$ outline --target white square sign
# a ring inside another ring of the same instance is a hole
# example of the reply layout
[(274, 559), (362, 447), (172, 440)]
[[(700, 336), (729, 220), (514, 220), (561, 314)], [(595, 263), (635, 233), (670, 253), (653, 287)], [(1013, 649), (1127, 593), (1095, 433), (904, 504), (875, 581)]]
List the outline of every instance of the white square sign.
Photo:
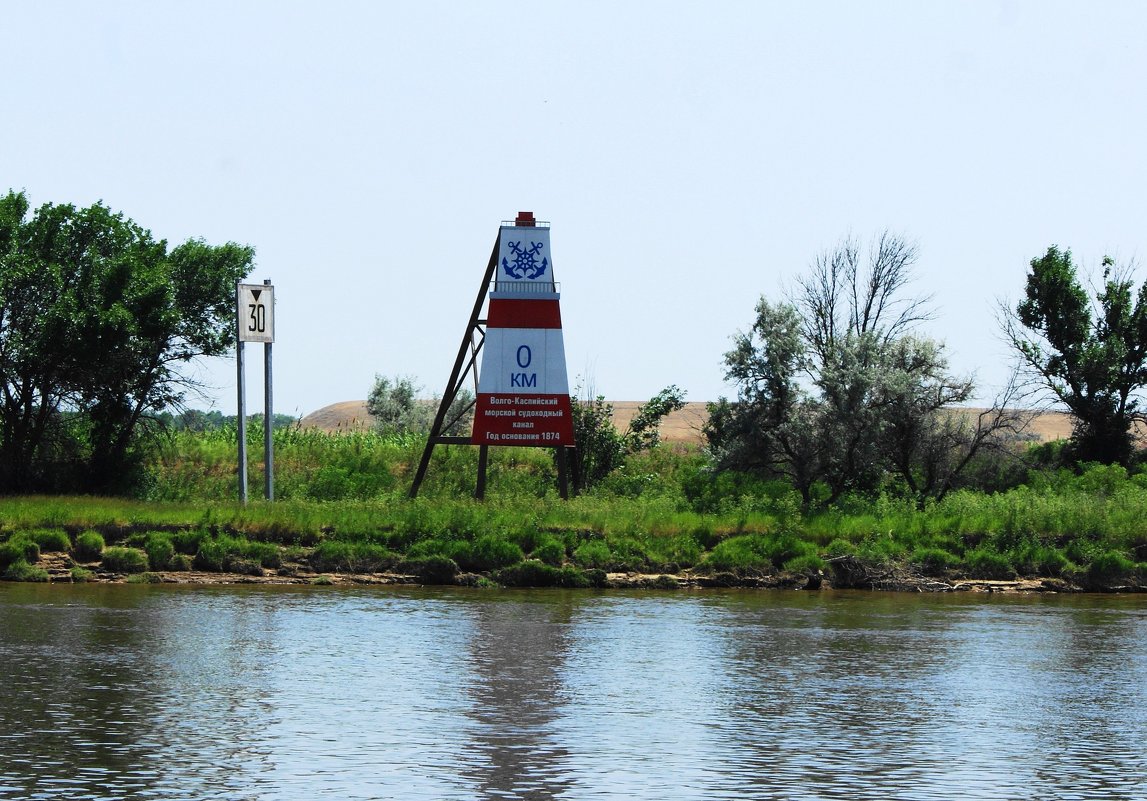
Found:
[(273, 286), (264, 284), (238, 284), (237, 292), (238, 342), (249, 342), (274, 343), (274, 299)]

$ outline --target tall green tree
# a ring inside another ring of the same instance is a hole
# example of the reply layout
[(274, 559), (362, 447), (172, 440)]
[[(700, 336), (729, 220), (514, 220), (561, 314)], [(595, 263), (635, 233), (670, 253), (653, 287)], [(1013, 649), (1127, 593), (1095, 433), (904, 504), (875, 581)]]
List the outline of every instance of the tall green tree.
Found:
[(1110, 257), (1103, 260), (1103, 280), (1093, 299), (1082, 285), (1070, 251), (1051, 246), (1043, 256), (1031, 260), (1023, 298), (1013, 312), (1005, 308), (1004, 331), (1032, 380), (1073, 414), (1072, 454), (1077, 460), (1130, 465), (1134, 450), (1131, 425), (1142, 418), (1139, 393), (1147, 383), (1147, 282), (1136, 291), (1129, 268), (1117, 266)]
[(232, 243), (214, 247), (193, 239), (169, 251), (166, 242), (100, 202), (86, 208), (47, 203), (30, 214), (26, 195), (10, 191), (0, 199), (0, 492), (57, 489), (111, 491), (121, 488), (131, 470), (140, 433), (159, 411), (179, 405), (194, 385), (182, 370), (193, 359), (224, 354), (232, 341), (234, 285), (253, 268), (254, 249)]

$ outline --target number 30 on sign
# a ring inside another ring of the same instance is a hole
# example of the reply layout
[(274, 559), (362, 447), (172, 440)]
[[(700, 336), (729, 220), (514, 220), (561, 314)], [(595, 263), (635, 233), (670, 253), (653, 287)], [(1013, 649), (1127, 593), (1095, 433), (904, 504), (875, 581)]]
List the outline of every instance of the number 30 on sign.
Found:
[(274, 293), (273, 286), (266, 284), (257, 285), (239, 284), (237, 288), (237, 304), (238, 342), (274, 343)]

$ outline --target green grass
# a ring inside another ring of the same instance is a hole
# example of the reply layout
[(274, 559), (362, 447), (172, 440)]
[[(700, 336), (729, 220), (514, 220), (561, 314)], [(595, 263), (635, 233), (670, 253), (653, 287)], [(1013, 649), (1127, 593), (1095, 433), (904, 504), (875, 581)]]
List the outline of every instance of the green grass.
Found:
[(85, 568), (78, 566), (73, 566), (70, 570), (70, 576), (73, 583), (84, 583), (92, 580), (95, 578), (95, 574), (91, 571)]
[(29, 563), (22, 559), (18, 559), (7, 566), (0, 577), (7, 581), (28, 582), (49, 582), (49, 576), (47, 571)]
[[(1142, 585), (1147, 545), (1147, 476), (1100, 466), (1076, 475), (1061, 470), (1035, 474), (1026, 486), (991, 495), (964, 489), (925, 504), (892, 495), (843, 498), (833, 506), (801, 510), (798, 495), (782, 483), (711, 471), (702, 452), (661, 447), (639, 455), (589, 493), (565, 502), (558, 498), (552, 459), (543, 449), (492, 448), (486, 502), (472, 500), (477, 450), (462, 445), (437, 448), (419, 499), (405, 497), (424, 442), (419, 437), (385, 437), (372, 433), (324, 434), (292, 428), (276, 431), (276, 503), (254, 500), (244, 507), (234, 501), (234, 431), (177, 434), (162, 443), (149, 460), (147, 490), (140, 499), (36, 496), (0, 498), (0, 571), (20, 561), (34, 566), (42, 553), (69, 549), (78, 562), (125, 560), (134, 573), (190, 569), (258, 573), (301, 562), (317, 573), (401, 571), (432, 582), (502, 576), (505, 582), (571, 586), (602, 571), (676, 575), (682, 571), (752, 573), (824, 571), (829, 560), (846, 556), (878, 568), (900, 566), (926, 576), (998, 578), (1018, 575), (1070, 578), (1090, 587)], [(259, 464), (251, 464), (251, 498), (261, 496)], [(117, 551), (126, 547), (144, 555), (144, 564)]]
[(90, 562), (100, 560), (106, 547), (104, 537), (97, 532), (89, 530), (77, 535), (73, 550), (73, 555), (76, 560), (82, 562)]
[(116, 546), (107, 548), (103, 553), (102, 564), (104, 569), (114, 573), (121, 573), (132, 574), (145, 572), (148, 568), (148, 556), (146, 552), (140, 549), (127, 547)]
[(22, 532), (22, 536), (32, 540), (39, 546), (41, 553), (58, 552), (67, 552), (71, 550), (72, 542), (65, 530), (58, 528), (39, 528)]

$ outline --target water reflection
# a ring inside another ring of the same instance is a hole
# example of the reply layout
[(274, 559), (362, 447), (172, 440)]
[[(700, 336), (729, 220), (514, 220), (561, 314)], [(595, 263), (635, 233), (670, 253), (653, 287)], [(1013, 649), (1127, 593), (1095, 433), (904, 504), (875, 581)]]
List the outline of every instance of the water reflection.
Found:
[(627, 593), (279, 588), (70, 587), (0, 584), (0, 799), (441, 799), (1008, 798), (1143, 799), (1147, 793), (1147, 598), (1000, 598), (849, 593)]
[(569, 647), (568, 633), (575, 606), (569, 593), (521, 593), (510, 593), (492, 602), (475, 605), (469, 611), (474, 630), (468, 647), (474, 676), (469, 687), (471, 703), (468, 715), (472, 723), (467, 733), (468, 747), (464, 756), (469, 774), (478, 777), (478, 787), (482, 798), (505, 798), (558, 799), (571, 785), (564, 762), (569, 755), (555, 723), (566, 699), (562, 671)]
[[(4, 752), (11, 754), (0, 774), (0, 785), (11, 798), (136, 798), (164, 792), (219, 797), (217, 790), (227, 787), (230, 777), (259, 771), (260, 754), (244, 746), (259, 696), (258, 627), (236, 604), (197, 604), (200, 614), (189, 616), (154, 593), (130, 588), (100, 588), (85, 594), (83, 603), (72, 603), (47, 589), (37, 592), (38, 603), (5, 605), (0, 669), (7, 678), (8, 696), (0, 707), (0, 727), (5, 733)], [(188, 776), (171, 770), (184, 762), (203, 766)], [(240, 659), (246, 669), (233, 670)]]

